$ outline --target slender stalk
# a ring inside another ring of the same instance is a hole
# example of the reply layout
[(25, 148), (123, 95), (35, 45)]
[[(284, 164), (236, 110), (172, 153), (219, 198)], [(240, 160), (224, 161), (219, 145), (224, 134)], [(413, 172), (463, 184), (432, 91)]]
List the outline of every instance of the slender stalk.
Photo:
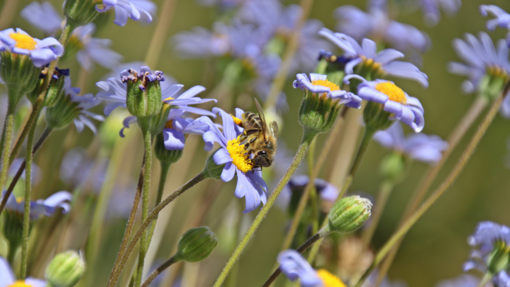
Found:
[[(168, 171), (171, 165), (170, 163), (166, 162), (160, 161), (161, 171), (159, 183), (158, 188), (157, 195), (154, 209), (161, 202), (165, 185)], [(149, 231), (147, 243), (147, 251), (148, 249), (150, 244), (153, 236), (157, 221), (157, 216), (152, 223), (150, 228)]]
[[(26, 162), (25, 175), (25, 191), (24, 202), (23, 225), (22, 239), (21, 266), (21, 278), (26, 278), (27, 274), (28, 243), (29, 232), (30, 224), (30, 202), (32, 189), (31, 176), (32, 167), (33, 153), (31, 152), (27, 152), (25, 162)], [(31, 129), (28, 135), (27, 140), (27, 150), (31, 151), (33, 146), (35, 133), (35, 124)]]
[(274, 79), (267, 99), (264, 106), (264, 109), (267, 110), (275, 107), (280, 93), (284, 85), (296, 52), (297, 48), (298, 48), (302, 30), (305, 22), (310, 12), (314, 0), (301, 0), (300, 5), (302, 8), (302, 12), (298, 21), (296, 24), (290, 37), (289, 43), (287, 45), (283, 57), (282, 63)]
[(138, 241), (146, 231), (150, 224), (157, 216), (160, 211), (184, 192), (205, 179), (204, 175), (202, 172), (190, 180), (174, 192), (153, 209), (146, 219), (134, 235), (129, 244), (123, 253), (119, 264), (115, 264), (117, 265), (115, 274), (112, 273), (111, 278), (113, 274), (114, 275), (110, 282), (109, 281), (108, 286), (115, 286), (120, 276), (122, 270), (135, 246)]
[(341, 127), (344, 121), (343, 117), (340, 117), (335, 123), (324, 145), (318, 158), (312, 173), (310, 175), (309, 181), (305, 188), (296, 211), (290, 228), (287, 233), (282, 246), (281, 251), (285, 250), (289, 248), (295, 235), (302, 215), (307, 203), (309, 195), (310, 195), (314, 186), (315, 180), (329, 155), (332, 147), (341, 129)]
[[(353, 163), (349, 171), (348, 175), (340, 192), (336, 200), (337, 202), (344, 197), (347, 191), (351, 185), (354, 177), (358, 169), (372, 139), (376, 131), (377, 130), (366, 127), (364, 135), (360, 145)], [(309, 254), (308, 259), (309, 262), (313, 262), (319, 250), (322, 240), (318, 242), (313, 246)], [(326, 216), (322, 223), (321, 228), (323, 228), (327, 225), (328, 219)]]
[(371, 242), (373, 235), (377, 227), (380, 220), (385, 207), (387, 201), (394, 187), (394, 183), (390, 180), (386, 180), (381, 183), (375, 203), (372, 214), (369, 221), (367, 226), (363, 229), (361, 237), (363, 244), (363, 249), (366, 250)]
[(116, 259), (109, 278), (107, 286), (109, 287), (112, 286), (112, 287), (116, 285), (116, 276), (120, 276), (122, 269), (119, 270), (119, 265), (121, 261), (123, 255), (126, 250), (133, 227), (139, 203), (141, 196), (144, 179), (145, 165), (146, 157), (144, 155), (137, 185), (137, 188), (133, 202), (132, 208), (128, 219), (126, 227)]
[(161, 9), (160, 16), (158, 19), (156, 27), (149, 46), (145, 59), (144, 63), (150, 67), (152, 67), (157, 64), (162, 49), (167, 38), (167, 34), (173, 14), (175, 4), (176, 0), (165, 0)]
[[(149, 200), (150, 186), (152, 166), (152, 136), (150, 130), (146, 129), (144, 132), (144, 145), (146, 161), (145, 166), (145, 173), (142, 194), (142, 216), (141, 218), (142, 222), (146, 220), (148, 215), (149, 209)], [(145, 257), (147, 252), (148, 246), (147, 240), (148, 230), (146, 230), (142, 235), (140, 242), (139, 256), (138, 261), (138, 265), (136, 270), (136, 274), (134, 282), (136, 287), (140, 286), (142, 278), (143, 268), (145, 261)]]
[(19, 245), (20, 244), (12, 244), (10, 241), (9, 243), (9, 247), (8, 252), (7, 259), (10, 265), (13, 266), (16, 253), (18, 249)]
[(310, 137), (304, 136), (296, 154), (289, 168), (269, 198), (266, 204), (265, 204), (257, 215), (252, 224), (235, 250), (217, 279), (213, 286), (218, 287), (222, 285), (230, 271), (238, 259), (251, 238), (262, 222), (277, 198), (292, 176), (305, 156), (310, 144), (314, 137)]
[(173, 264), (177, 262), (179, 262), (174, 259), (174, 257), (171, 257), (171, 258), (159, 266), (156, 270), (152, 272), (149, 276), (143, 283), (141, 286), (144, 287), (148, 287), (151, 282), (160, 274), (166, 269), (172, 265)]
[[(315, 184), (312, 184), (311, 190), (309, 193), (311, 209), (312, 232), (312, 234), (317, 234), (319, 225), (318, 219), (319, 220), (317, 204), (317, 194)], [(308, 152), (308, 163), (309, 181), (315, 182), (315, 176), (312, 181), (312, 176), (314, 169), (314, 165), (315, 151), (317, 143), (317, 137), (312, 142)]]
[(15, 106), (9, 103), (8, 110), (6, 114), (5, 123), (5, 127), (3, 132), (4, 134), (4, 139), (1, 158), (1, 162), (0, 183), (0, 190), (2, 190), (6, 182), (7, 173), (9, 165), (9, 155), (13, 132), (14, 126), (14, 120)]
[[(6, 204), (7, 200), (12, 193), (16, 184), (21, 177), (25, 169), (26, 163), (26, 161), (23, 161), (14, 177), (13, 178), (0, 204), (0, 214), (1, 214)], [(32, 150), (32, 155), (36, 155), (35, 154), (49, 135), (51, 133), (52, 129), (47, 127), (40, 136), (38, 140), (34, 146)]]
[(485, 287), (488, 282), (492, 279), (493, 275), (489, 272), (487, 272), (482, 279), (478, 285), (478, 287)]
[(453, 184), (474, 152), (476, 148), (498, 111), (504, 99), (510, 88), (510, 82), (508, 82), (505, 87), (503, 92), (499, 98), (495, 100), (487, 114), (465, 150), (453, 169), (448, 176), (427, 200), (417, 209), (391, 237), (376, 255), (372, 264), (354, 287), (360, 287), (368, 277), (372, 271), (385, 257), (388, 253), (399, 241), (417, 221)]
[(36, 122), (40, 114), (43, 102), (43, 98), (38, 97), (35, 101), (30, 114), (29, 118), (26, 123), (13, 148), (11, 152), (9, 163), (9, 166), (13, 162), (22, 146), (25, 139), (31, 129)]
[[(468, 130), (473, 124), (487, 105), (487, 99), (480, 97), (478, 97), (459, 122), (452, 132), (448, 139), (448, 148), (443, 153), (441, 160), (433, 166), (429, 167), (427, 171), (424, 175), (420, 183), (415, 190), (411, 200), (409, 202), (399, 223), (399, 228), (404, 223), (405, 219), (409, 217), (422, 201), (428, 190), (446, 161), (447, 161), (452, 152)], [(379, 286), (387, 273), (397, 253), (401, 243), (401, 241), (399, 241), (390, 252), (379, 269), (376, 287)]]
[[(321, 229), (320, 231), (306, 241), (298, 248), (295, 250), (301, 254), (305, 251), (316, 242), (324, 237), (330, 233), (325, 231), (325, 229)], [(272, 284), (277, 278), (281, 273), (281, 269), (278, 267), (262, 286), (264, 287), (268, 287), (272, 285)]]

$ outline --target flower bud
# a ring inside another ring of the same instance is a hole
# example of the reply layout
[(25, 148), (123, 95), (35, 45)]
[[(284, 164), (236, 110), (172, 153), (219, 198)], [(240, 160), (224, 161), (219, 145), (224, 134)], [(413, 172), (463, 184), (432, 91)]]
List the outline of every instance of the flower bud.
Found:
[(389, 128), (394, 122), (393, 115), (389, 112), (384, 111), (384, 105), (382, 104), (371, 101), (367, 101), (367, 104), (364, 110), (363, 115), (364, 121), (367, 127), (376, 130), (385, 130)]
[(503, 270), (507, 270), (510, 260), (510, 248), (504, 240), (499, 239), (494, 242), (492, 251), (487, 258), (487, 262), (488, 270), (493, 274), (497, 274)]
[(41, 69), (35, 66), (34, 65), (28, 55), (15, 54), (8, 51), (0, 52), (1, 58), (0, 75), (6, 86), (10, 105), (16, 106), (23, 95), (28, 93), (35, 89), (39, 80), (39, 76)]
[(63, 7), (63, 11), (68, 21), (72, 21), (74, 27), (81, 26), (85, 25), (91, 22), (96, 18), (99, 13), (96, 9), (95, 5), (102, 1), (94, 0), (66, 0)]
[(372, 203), (368, 199), (357, 196), (348, 196), (335, 203), (328, 216), (329, 221), (328, 226), (331, 232), (349, 233), (354, 231), (361, 227), (371, 216)]
[(167, 150), (165, 147), (164, 142), (164, 138), (163, 133), (159, 133), (156, 137), (154, 147), (154, 151), (156, 158), (162, 162), (169, 164), (172, 164), (176, 162), (181, 158), (183, 151), (181, 150)]
[(45, 271), (45, 278), (52, 286), (57, 287), (70, 287), (75, 285), (81, 278), (85, 271), (85, 262), (81, 255), (74, 251), (68, 251), (61, 253), (57, 254), (49, 264)]
[[(69, 75), (69, 69), (63, 69), (55, 68), (52, 76), (50, 80), (49, 86), (46, 92), (44, 99), (43, 106), (49, 107), (53, 107), (59, 99), (65, 96), (65, 91), (64, 86), (65, 80)], [(27, 94), (27, 97), (33, 104), (37, 98), (42, 91), (46, 87), (42, 87), (43, 83), (48, 71), (48, 65), (42, 69), (37, 86), (33, 90), (32, 92)]]
[[(160, 81), (164, 81), (164, 77), (162, 71), (155, 71), (153, 74), (148, 67), (143, 66), (139, 73), (133, 69), (124, 70), (121, 74), (121, 78), (122, 82), (127, 83), (126, 105), (129, 112), (134, 116), (140, 118), (153, 116), (161, 112), (162, 103)], [(163, 125), (166, 123), (166, 117)]]
[(380, 169), (385, 178), (390, 180), (395, 181), (399, 180), (402, 176), (405, 170), (406, 162), (401, 152), (396, 151), (387, 155), (381, 162)]
[(207, 258), (212, 252), (216, 246), (218, 242), (215, 234), (207, 227), (203, 226), (201, 227), (193, 228), (189, 230), (179, 239), (178, 246), (178, 250), (174, 257), (175, 261), (197, 262), (201, 261)]
[(299, 122), (305, 130), (305, 133), (313, 134), (324, 133), (330, 130), (338, 115), (340, 108), (340, 101), (334, 100), (326, 95), (326, 93), (319, 94), (317, 93), (306, 93), (301, 103), (299, 114)]
[(203, 173), (205, 178), (210, 178), (218, 180), (221, 180), (221, 175), (223, 171), (225, 164), (219, 165), (216, 164), (213, 159), (214, 153), (210, 155), (206, 161), (205, 167), (202, 173)]
[(79, 102), (73, 102), (70, 95), (66, 95), (57, 100), (54, 106), (46, 110), (46, 121), (49, 128), (54, 129), (62, 129), (66, 127), (80, 114)]

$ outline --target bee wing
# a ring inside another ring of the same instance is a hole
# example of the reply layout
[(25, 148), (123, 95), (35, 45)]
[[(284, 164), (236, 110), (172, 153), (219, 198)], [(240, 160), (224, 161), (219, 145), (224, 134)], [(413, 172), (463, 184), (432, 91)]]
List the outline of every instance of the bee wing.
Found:
[(254, 98), (255, 103), (256, 105), (257, 111), (261, 120), (262, 131), (263, 137), (264, 135), (264, 140), (268, 140), (266, 138), (266, 131), (268, 130), (267, 125), (265, 118), (265, 116), (263, 112), (263, 110), (261, 106), (256, 98)]
[(278, 137), (278, 135), (279, 129), (276, 121), (274, 121), (269, 124), (269, 129), (272, 135), (276, 138)]

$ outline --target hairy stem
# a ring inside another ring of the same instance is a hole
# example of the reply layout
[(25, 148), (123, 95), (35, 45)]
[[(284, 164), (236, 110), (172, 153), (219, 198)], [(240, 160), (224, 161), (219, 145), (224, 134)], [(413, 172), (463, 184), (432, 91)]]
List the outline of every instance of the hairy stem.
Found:
[(5, 124), (3, 133), (4, 135), (3, 140), (4, 138), (1, 159), (0, 183), (0, 190), (2, 190), (6, 182), (7, 173), (9, 166), (9, 156), (10, 146), (12, 139), (13, 132), (14, 126), (14, 118), (15, 106), (11, 104), (9, 105), (5, 120)]
[(213, 286), (218, 287), (222, 285), (230, 271), (244, 250), (246, 246), (264, 219), (279, 195), (294, 173), (304, 158), (312, 141), (315, 136), (309, 137), (305, 136), (302, 141), (294, 158), (290, 166), (283, 177), (280, 181), (275, 189), (270, 196), (266, 204), (262, 208), (256, 217), (252, 224), (231, 256), (226, 265), (220, 274)]
[(37, 98), (33, 105), (31, 113), (25, 125), (14, 146), (11, 152), (11, 153), (9, 161), (9, 166), (13, 162), (22, 146), (25, 139), (31, 129), (35, 124), (40, 114), (43, 102), (43, 98), (39, 97), (40, 98)]
[[(168, 171), (171, 165), (170, 163), (166, 162), (160, 161), (161, 171), (159, 183), (158, 188), (157, 195), (155, 203), (155, 208), (161, 202), (164, 189), (166, 181)], [(153, 236), (157, 221), (157, 216), (152, 223), (150, 228), (149, 231), (147, 242), (147, 251), (148, 249)]]
[(143, 283), (141, 286), (144, 287), (148, 287), (151, 282), (160, 274), (166, 269), (172, 265), (173, 264), (177, 262), (179, 262), (174, 259), (174, 257), (171, 257), (171, 258), (159, 266), (156, 270), (152, 272), (149, 276)]
[[(433, 166), (429, 167), (427, 171), (424, 175), (420, 183), (415, 190), (411, 200), (410, 200), (400, 221), (399, 228), (404, 223), (405, 219), (409, 217), (422, 201), (431, 185), (434, 181), (445, 162), (447, 161), (452, 152), (468, 130), (472, 126), (474, 122), (487, 105), (487, 99), (480, 97), (478, 97), (454, 129), (448, 139), (448, 148), (443, 152), (441, 160)], [(376, 286), (380, 285), (388, 271), (397, 253), (401, 243), (400, 240), (393, 248), (384, 261), (379, 269), (378, 277), (376, 282), (380, 282)]]
[(505, 86), (504, 90), (500, 97), (496, 100), (494, 102), (481, 124), (479, 128), (474, 135), (455, 166), (448, 176), (434, 192), (404, 223), (392, 236), (376, 255), (372, 264), (364, 274), (355, 287), (360, 287), (379, 263), (383, 260), (388, 253), (400, 240), (407, 232), (430, 207), (451, 187), (474, 152), (476, 148), (498, 111), (504, 99), (510, 88), (510, 81)]

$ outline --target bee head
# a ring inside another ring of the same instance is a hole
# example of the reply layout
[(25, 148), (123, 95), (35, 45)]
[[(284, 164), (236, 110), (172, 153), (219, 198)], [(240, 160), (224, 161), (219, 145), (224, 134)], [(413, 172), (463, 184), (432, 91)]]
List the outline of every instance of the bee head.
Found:
[(268, 167), (271, 165), (272, 161), (268, 156), (268, 154), (265, 150), (261, 150), (257, 152), (252, 160), (255, 166), (260, 167)]

